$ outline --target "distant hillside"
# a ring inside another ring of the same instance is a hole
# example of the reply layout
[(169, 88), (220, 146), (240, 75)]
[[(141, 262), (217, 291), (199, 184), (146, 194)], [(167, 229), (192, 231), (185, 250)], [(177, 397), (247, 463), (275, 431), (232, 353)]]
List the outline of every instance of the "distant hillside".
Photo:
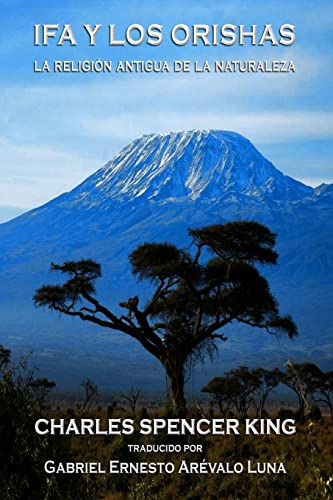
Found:
[[(333, 185), (323, 185), (313, 189), (285, 175), (277, 169), (245, 138), (235, 132), (194, 130), (143, 136), (127, 146), (113, 159), (77, 187), (44, 205), (0, 226), (0, 312), (3, 319), (0, 329), (1, 341), (19, 351), (35, 350), (38, 364), (55, 376), (58, 372), (67, 386), (75, 382), (88, 366), (93, 376), (106, 386), (120, 367), (124, 350), (131, 356), (138, 380), (150, 379), (153, 386), (162, 382), (147, 362), (146, 354), (132, 340), (102, 331), (94, 332), (86, 325), (61, 319), (56, 315), (36, 311), (32, 304), (32, 295), (38, 286), (54, 278), (47, 273), (51, 261), (90, 257), (102, 263), (104, 276), (101, 281), (99, 291), (104, 300), (114, 300), (116, 304), (136, 290), (148, 294), (130, 275), (127, 257), (130, 251), (143, 241), (172, 241), (181, 245), (188, 245), (187, 228), (241, 218), (262, 221), (278, 234), (279, 267), (269, 271), (269, 278), (285, 312), (290, 312), (300, 327), (300, 338), (293, 342), (281, 340), (281, 345), (264, 333), (256, 335), (234, 327), (221, 354), (221, 372), (228, 363), (254, 363), (260, 352), (260, 359), (282, 361), (288, 356), (313, 359), (326, 368), (332, 361), (333, 332), (331, 318), (333, 299), (332, 281), (333, 243)], [(131, 370), (128, 381), (135, 375)]]

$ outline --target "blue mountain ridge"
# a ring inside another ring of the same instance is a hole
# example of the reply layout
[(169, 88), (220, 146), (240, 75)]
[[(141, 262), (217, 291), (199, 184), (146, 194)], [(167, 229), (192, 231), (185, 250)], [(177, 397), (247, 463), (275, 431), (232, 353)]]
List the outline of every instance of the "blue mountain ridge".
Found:
[[(98, 287), (99, 296), (106, 302), (117, 307), (118, 302), (136, 293), (147, 297), (149, 289), (131, 276), (127, 257), (131, 250), (144, 241), (170, 241), (183, 246), (189, 246), (187, 228), (238, 219), (257, 220), (266, 224), (278, 234), (279, 265), (267, 273), (283, 312), (291, 312), (299, 327), (300, 337), (294, 341), (276, 339), (235, 326), (229, 328), (229, 341), (222, 346), (220, 359), (211, 367), (198, 368), (198, 382), (235, 364), (257, 364), (258, 354), (261, 362), (280, 364), (290, 356), (294, 359), (312, 359), (325, 368), (332, 363), (333, 342), (331, 314), (333, 300), (332, 279), (333, 246), (332, 239), (333, 184), (312, 188), (285, 175), (273, 166), (247, 139), (236, 133), (216, 130), (193, 130), (146, 135), (134, 140), (109, 162), (71, 191), (0, 226), (0, 309), (2, 320), (0, 341), (18, 352), (34, 351), (34, 360), (46, 374), (57, 379), (63, 387), (69, 387), (89, 375), (106, 388), (114, 386), (113, 377), (122, 369), (126, 374), (122, 382), (127, 385), (132, 379), (153, 387), (161, 387), (161, 376), (157, 365), (132, 339), (34, 309), (31, 299), (35, 290), (41, 284), (59, 279), (48, 273), (50, 262), (90, 257), (102, 264), (103, 276)], [(133, 364), (134, 369), (128, 370), (128, 358)]]

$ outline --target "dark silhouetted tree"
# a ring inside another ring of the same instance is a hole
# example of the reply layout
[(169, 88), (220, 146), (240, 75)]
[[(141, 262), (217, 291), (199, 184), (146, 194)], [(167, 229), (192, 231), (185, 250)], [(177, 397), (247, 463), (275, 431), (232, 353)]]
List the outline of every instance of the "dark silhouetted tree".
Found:
[(287, 369), (286, 373), (280, 373), (280, 381), (290, 388), (297, 396), (299, 407), (299, 420), (303, 423), (311, 411), (311, 405), (308, 397), (314, 393), (318, 384), (322, 377), (322, 372), (315, 364), (310, 362), (298, 363), (294, 363), (289, 360), (285, 365)]
[(246, 367), (242, 366), (239, 368), (226, 372), (225, 376), (214, 378), (201, 390), (210, 394), (219, 407), (222, 414), (226, 415), (229, 409), (233, 409), (241, 419), (245, 417), (251, 405), (255, 408), (257, 417), (263, 418), (267, 399), (272, 390), (280, 383), (281, 373), (279, 369), (268, 370), (261, 368), (250, 370)]
[(224, 410), (232, 408), (236, 413), (239, 418), (245, 418), (250, 407), (253, 402), (260, 385), (260, 381), (258, 376), (254, 375), (254, 372), (250, 370), (245, 366), (241, 366), (236, 369), (226, 372), (225, 376), (212, 379), (207, 386), (203, 388), (203, 392), (210, 393), (218, 404), (221, 410), (224, 408)]
[(258, 385), (256, 391), (256, 396), (254, 399), (254, 405), (256, 408), (256, 417), (263, 418), (265, 411), (265, 407), (268, 397), (273, 390), (277, 387), (280, 382), (280, 377), (281, 373), (279, 369), (276, 368), (271, 370), (267, 370), (263, 368), (258, 368), (252, 371), (253, 376), (257, 379)]
[(135, 388), (132, 387), (129, 392), (128, 394), (122, 393), (121, 395), (122, 397), (129, 405), (133, 414), (135, 415), (136, 411), (137, 404), (141, 394), (141, 389)]
[(277, 303), (270, 291), (268, 283), (255, 266), (276, 264), (278, 255), (275, 250), (275, 235), (266, 227), (256, 222), (238, 221), (189, 231), (192, 241), (193, 252), (179, 248), (169, 243), (144, 243), (131, 253), (129, 258), (133, 273), (141, 280), (148, 280), (155, 288), (149, 301), (142, 305), (137, 295), (119, 304), (127, 312), (123, 315), (101, 303), (95, 296), (95, 282), (101, 275), (101, 266), (92, 260), (68, 261), (61, 265), (52, 264), (51, 269), (65, 274), (69, 279), (62, 285), (44, 285), (35, 292), (34, 301), (36, 306), (44, 306), (69, 316), (76, 317), (112, 330), (120, 331), (136, 340), (161, 363), (167, 373), (174, 408), (180, 411), (186, 408), (184, 393), (184, 372), (189, 363), (203, 357), (207, 353), (211, 355), (216, 351), (216, 342), (228, 340), (223, 333), (223, 328), (230, 323), (237, 322), (264, 329), (271, 334), (287, 333), (291, 338), (298, 333), (296, 327), (290, 316), (280, 316)]
[(218, 407), (221, 413), (221, 415), (226, 416), (232, 407), (233, 403), (233, 388), (227, 375), (222, 377), (214, 377), (204, 388), (203, 386), (202, 392), (209, 393)]
[(332, 422), (333, 424), (333, 371), (329, 371), (327, 372), (323, 372), (321, 376), (316, 378), (314, 393), (315, 393), (314, 398), (317, 403), (321, 403), (325, 405), (329, 408), (330, 413)]
[(54, 388), (56, 386), (55, 382), (51, 381), (50, 381), (46, 378), (38, 378), (32, 380), (30, 385), (32, 390), (33, 390), (35, 403), (36, 402), (38, 404), (41, 410), (45, 408), (45, 406), (50, 390)]
[(82, 405), (82, 411), (89, 410), (90, 410), (98, 396), (98, 389), (96, 384), (88, 378), (88, 379), (82, 381), (80, 385), (82, 388), (84, 392), (84, 401)]
[(2, 371), (5, 367), (9, 365), (10, 361), (11, 351), (8, 349), (7, 349), (1, 345), (0, 346), (0, 371)]

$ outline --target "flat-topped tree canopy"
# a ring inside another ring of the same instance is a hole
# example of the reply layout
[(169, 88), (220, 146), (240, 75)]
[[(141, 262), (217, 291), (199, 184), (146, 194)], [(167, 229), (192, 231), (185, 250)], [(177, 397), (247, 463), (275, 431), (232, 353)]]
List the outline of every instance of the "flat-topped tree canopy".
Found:
[(236, 221), (223, 224), (212, 225), (198, 229), (190, 229), (189, 233), (199, 247), (206, 246), (211, 253), (216, 254), (224, 260), (242, 260), (250, 263), (271, 264), (276, 264), (278, 255), (274, 248), (276, 238), (276, 234), (271, 232), (267, 227), (262, 224), (252, 221)]
[(120, 331), (138, 340), (142, 346), (160, 361), (166, 371), (170, 384), (174, 407), (178, 410), (185, 408), (184, 387), (184, 372), (188, 361), (199, 354), (202, 360), (205, 352), (212, 353), (218, 340), (227, 341), (222, 329), (233, 321), (264, 329), (269, 333), (277, 335), (285, 332), (290, 338), (297, 334), (297, 328), (290, 316), (281, 316), (276, 300), (270, 291), (268, 282), (254, 264), (276, 264), (278, 256), (274, 248), (276, 236), (266, 226), (252, 221), (236, 221), (189, 230), (193, 243), (189, 249), (182, 249), (170, 243), (145, 243), (137, 247), (129, 256), (133, 274), (140, 280), (147, 280), (155, 287), (149, 300), (141, 305), (139, 297), (135, 296), (119, 303), (126, 313), (120, 314), (99, 302), (95, 295), (95, 282), (101, 275), (100, 265), (91, 260), (68, 261), (61, 265), (52, 264), (51, 269), (68, 275), (69, 279), (62, 285), (45, 285), (38, 289), (34, 297), (35, 306), (45, 306), (71, 316), (76, 316), (104, 327)]

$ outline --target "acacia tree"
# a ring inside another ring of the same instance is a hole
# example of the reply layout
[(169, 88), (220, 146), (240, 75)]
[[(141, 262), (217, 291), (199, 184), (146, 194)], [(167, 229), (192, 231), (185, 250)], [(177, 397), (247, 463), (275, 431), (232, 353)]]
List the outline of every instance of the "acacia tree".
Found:
[(323, 374), (316, 364), (310, 362), (298, 363), (293, 363), (292, 361), (288, 360), (285, 365), (287, 369), (285, 373), (281, 371), (280, 376), (281, 382), (291, 389), (297, 396), (299, 407), (299, 418), (301, 422), (304, 422), (306, 418), (311, 412), (311, 406), (309, 400), (309, 396), (314, 394), (318, 385), (322, 379)]
[(217, 405), (222, 416), (227, 416), (229, 412), (233, 405), (234, 385), (231, 381), (229, 377), (226, 375), (222, 377), (214, 377), (207, 385), (202, 388), (202, 392), (209, 393), (213, 400)]
[(129, 405), (131, 409), (132, 414), (135, 415), (138, 401), (141, 394), (141, 389), (136, 388), (132, 387), (129, 392), (128, 394), (122, 393), (122, 396)]
[(317, 403), (322, 403), (328, 406), (330, 413), (332, 422), (333, 424), (333, 371), (327, 371), (329, 372), (324, 372), (319, 376), (315, 382), (315, 388), (314, 390), (315, 394), (315, 398), (314, 398)]
[(34, 301), (36, 306), (44, 306), (69, 316), (74, 316), (112, 330), (117, 330), (135, 339), (163, 365), (169, 381), (173, 407), (178, 411), (185, 410), (184, 383), (185, 370), (188, 363), (207, 353), (213, 353), (218, 342), (228, 340), (222, 330), (228, 323), (237, 322), (264, 329), (271, 334), (287, 333), (290, 338), (297, 334), (297, 329), (290, 316), (280, 316), (277, 303), (270, 291), (268, 283), (255, 266), (276, 264), (278, 255), (274, 248), (276, 236), (265, 226), (255, 222), (235, 221), (221, 225), (213, 225), (189, 231), (192, 241), (192, 251), (179, 248), (169, 243), (144, 243), (131, 253), (129, 258), (133, 274), (140, 280), (148, 280), (154, 288), (149, 300), (142, 305), (137, 295), (119, 304), (126, 312), (120, 315), (116, 309), (107, 307), (95, 297), (95, 282), (101, 275), (101, 266), (92, 260), (68, 261), (61, 265), (51, 263), (51, 269), (66, 274), (69, 280), (60, 285), (44, 285), (35, 292)]
[(270, 394), (279, 384), (281, 380), (281, 373), (279, 369), (275, 368), (271, 370), (267, 370), (263, 368), (258, 368), (252, 371), (253, 376), (259, 381), (256, 393), (257, 399), (254, 399), (254, 404), (256, 408), (256, 417), (263, 418), (265, 411), (265, 405)]
[(245, 366), (241, 366), (237, 368), (226, 372), (225, 376), (212, 379), (207, 386), (202, 389), (203, 391), (211, 394), (219, 406), (221, 411), (232, 408), (234, 409), (238, 417), (242, 419), (245, 418), (250, 407), (254, 403), (254, 399), (261, 383), (258, 376), (253, 373), (255, 372), (250, 370)]
[(228, 371), (224, 376), (214, 378), (201, 390), (210, 394), (218, 405), (222, 414), (225, 415), (233, 407), (240, 419), (245, 417), (251, 405), (255, 407), (257, 417), (262, 418), (265, 411), (265, 405), (268, 397), (272, 390), (279, 384), (281, 372), (276, 367), (272, 370), (268, 370), (261, 368), (250, 370), (245, 366), (241, 366), (236, 369)]

